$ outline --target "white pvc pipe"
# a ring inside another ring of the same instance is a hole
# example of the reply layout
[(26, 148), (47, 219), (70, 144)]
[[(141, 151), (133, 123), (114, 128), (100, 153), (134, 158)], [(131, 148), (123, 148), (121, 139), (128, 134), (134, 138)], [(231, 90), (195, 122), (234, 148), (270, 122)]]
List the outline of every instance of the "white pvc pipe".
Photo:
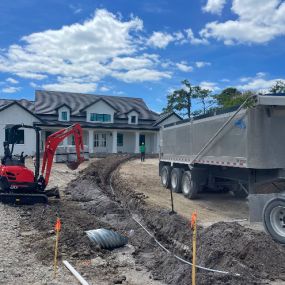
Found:
[(75, 269), (68, 261), (64, 260), (63, 263), (66, 267), (75, 277), (82, 285), (89, 285), (89, 284)]
[[(140, 222), (133, 217), (133, 215), (132, 214), (132, 219), (151, 237), (152, 237), (157, 244), (164, 250), (169, 254), (171, 254), (177, 259), (191, 266), (192, 266), (192, 263), (186, 260), (185, 260), (178, 256), (174, 254), (173, 254), (158, 241)], [(225, 271), (220, 270), (212, 269), (197, 265), (195, 265), (195, 267), (206, 271), (219, 273), (222, 274), (229, 274), (235, 276), (242, 276), (238, 273), (232, 273)], [(111, 174), (110, 182), (109, 184), (112, 191), (114, 194), (114, 188), (113, 190), (112, 183), (113, 175), (112, 176)], [(130, 210), (129, 212), (131, 213)]]

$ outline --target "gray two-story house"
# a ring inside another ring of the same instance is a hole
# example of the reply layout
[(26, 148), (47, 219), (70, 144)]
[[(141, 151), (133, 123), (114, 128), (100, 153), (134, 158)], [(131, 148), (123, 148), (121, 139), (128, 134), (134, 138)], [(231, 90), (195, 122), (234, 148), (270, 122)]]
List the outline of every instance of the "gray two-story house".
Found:
[[(5, 129), (8, 125), (20, 123), (39, 126), (42, 129), (41, 134), (41, 148), (43, 149), (45, 140), (51, 133), (75, 123), (80, 123), (83, 129), (84, 139), (84, 144), (88, 146), (88, 150), (90, 154), (97, 153), (138, 153), (140, 144), (144, 142), (146, 146), (146, 153), (158, 153), (159, 149), (159, 131), (161, 126), (182, 119), (174, 113), (164, 114), (161, 116), (150, 110), (141, 98), (111, 96), (86, 94), (67, 92), (45, 91), (35, 91), (35, 101), (21, 100), (0, 100), (0, 140), (4, 141), (7, 135)], [(32, 130), (25, 130), (20, 131), (15, 151), (19, 152), (23, 151), (27, 154), (33, 154), (35, 149), (35, 136)], [(63, 145), (72, 145), (74, 142), (71, 136), (63, 142)], [(0, 154), (4, 153), (1, 142), (0, 150)]]

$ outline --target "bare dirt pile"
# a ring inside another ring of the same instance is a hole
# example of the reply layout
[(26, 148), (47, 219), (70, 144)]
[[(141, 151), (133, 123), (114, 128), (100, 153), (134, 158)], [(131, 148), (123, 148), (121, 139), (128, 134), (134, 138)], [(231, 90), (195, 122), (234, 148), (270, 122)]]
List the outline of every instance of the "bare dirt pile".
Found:
[[(191, 261), (192, 232), (189, 228), (188, 221), (178, 215), (169, 215), (168, 210), (150, 207), (144, 194), (136, 193), (117, 173), (110, 175), (121, 163), (132, 157), (124, 155), (118, 155), (96, 161), (80, 173), (78, 177), (66, 187), (65, 195), (61, 201), (54, 201), (46, 206), (27, 207), (22, 209), (23, 213), (21, 224), (23, 230), (32, 227), (38, 231), (37, 235), (25, 237), (25, 245), (37, 253), (38, 260), (49, 265), (52, 261), (54, 237), (52, 231), (56, 216), (60, 216), (62, 220), (62, 230), (60, 244), (61, 250), (61, 258), (76, 262), (77, 269), (91, 280), (112, 280), (117, 280), (126, 265), (109, 262), (111, 253), (92, 246), (84, 231), (101, 227), (114, 230), (126, 235), (130, 232), (135, 231), (128, 241), (134, 246), (133, 256), (139, 268), (147, 268), (151, 273), (151, 279), (162, 280), (168, 284), (190, 284), (191, 276), (191, 267), (180, 262), (171, 255), (164, 252), (138, 225), (132, 218), (132, 214), (139, 218), (144, 225), (148, 227), (158, 240), (174, 253), (186, 259)], [(285, 279), (285, 249), (271, 240), (267, 235), (247, 229), (235, 223), (218, 223), (206, 229), (199, 227), (198, 232), (198, 261), (200, 265), (241, 274), (240, 277), (210, 273), (198, 270), (198, 284), (257, 284), (264, 283), (277, 279)], [(88, 267), (85, 263), (99, 257), (103, 259), (106, 265), (102, 267)], [(114, 194), (109, 185), (111, 175)], [(137, 271), (138, 276), (141, 271)]]
[[(236, 277), (232, 275), (226, 275), (207, 273), (200, 270), (198, 276), (199, 284), (261, 284), (259, 283), (278, 279), (285, 280), (285, 248), (272, 240), (269, 236), (264, 233), (245, 228), (237, 223), (227, 223), (221, 222), (204, 229), (198, 229), (198, 263), (203, 266), (216, 269), (228, 271), (234, 273), (239, 273), (241, 277)], [(135, 193), (123, 179), (117, 173), (114, 177), (113, 185), (121, 201), (125, 201), (125, 206), (129, 208), (132, 213), (136, 213), (143, 217), (144, 223), (167, 248), (186, 259), (191, 260), (191, 245), (192, 236), (187, 221), (183, 218), (177, 215), (170, 215), (166, 210), (150, 208), (142, 195)], [(160, 252), (156, 252), (151, 266), (155, 273), (171, 284), (188, 284), (191, 277), (191, 271), (188, 265), (184, 265), (180, 262)], [(148, 258), (144, 251), (146, 249), (141, 249), (141, 253), (138, 249), (138, 258), (146, 264)]]
[[(21, 221), (20, 223), (21, 231), (31, 231), (35, 230), (35, 234), (28, 235), (24, 238), (23, 243), (24, 247), (36, 253), (36, 256), (42, 264), (52, 266), (53, 262), (55, 235), (53, 230), (56, 217), (60, 217), (62, 224), (62, 228), (59, 245), (60, 251), (59, 260), (67, 259), (72, 262), (81, 273), (90, 280), (100, 280), (106, 285), (109, 281), (112, 285), (112, 280), (124, 279), (120, 274), (120, 266), (125, 266), (124, 264), (110, 263), (106, 261), (110, 258), (110, 252), (99, 248), (91, 244), (86, 234), (87, 230), (102, 228), (112, 229), (120, 232), (124, 234), (133, 227), (130, 222), (125, 216), (125, 212), (118, 203), (109, 198), (98, 185), (102, 186), (107, 185), (104, 181), (121, 161), (128, 159), (128, 156), (118, 156), (105, 161), (97, 161), (79, 174), (78, 178), (69, 183), (61, 200), (51, 200), (48, 205), (35, 205), (32, 207), (23, 207), (19, 209), (21, 213)], [(91, 265), (91, 261), (97, 258), (102, 258), (105, 265), (100, 267)]]

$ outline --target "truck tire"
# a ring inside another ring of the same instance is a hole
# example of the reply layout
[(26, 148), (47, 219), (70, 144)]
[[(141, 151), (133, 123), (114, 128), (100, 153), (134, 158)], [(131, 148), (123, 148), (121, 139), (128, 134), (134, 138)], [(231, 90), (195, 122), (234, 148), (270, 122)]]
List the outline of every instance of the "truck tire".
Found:
[(193, 199), (197, 198), (200, 187), (200, 185), (193, 178), (190, 171), (186, 171), (183, 173), (181, 185), (182, 191), (185, 197), (190, 198), (188, 199)]
[(162, 167), (161, 172), (161, 184), (166, 188), (170, 188), (170, 179), (171, 167), (167, 165), (166, 165)]
[(170, 181), (170, 185), (173, 192), (179, 193), (183, 192), (181, 190), (181, 185), (183, 172), (182, 169), (178, 168), (173, 168), (171, 172)]
[(284, 198), (278, 197), (280, 198), (274, 198), (269, 201), (265, 206), (263, 210), (263, 221), (264, 227), (274, 240), (280, 243), (285, 244), (285, 196)]
[[(248, 197), (248, 192), (245, 191), (243, 187), (239, 184), (238, 183), (230, 186), (229, 185), (229, 190), (232, 194), (234, 196), (237, 198), (244, 199)], [(246, 187), (245, 185), (242, 186)]]

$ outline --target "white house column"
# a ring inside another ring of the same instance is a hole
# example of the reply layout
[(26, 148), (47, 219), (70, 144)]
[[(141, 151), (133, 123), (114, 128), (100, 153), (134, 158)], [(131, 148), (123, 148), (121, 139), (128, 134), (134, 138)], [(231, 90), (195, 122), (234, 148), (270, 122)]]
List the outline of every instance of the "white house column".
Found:
[(139, 153), (139, 139), (140, 133), (141, 132), (137, 131), (135, 133), (135, 153)]
[(89, 153), (94, 153), (94, 131), (92, 130), (88, 130), (88, 143)]
[(113, 141), (112, 146), (112, 153), (117, 153), (117, 132), (118, 131), (114, 130), (112, 132), (112, 139), (113, 137), (112, 143)]

